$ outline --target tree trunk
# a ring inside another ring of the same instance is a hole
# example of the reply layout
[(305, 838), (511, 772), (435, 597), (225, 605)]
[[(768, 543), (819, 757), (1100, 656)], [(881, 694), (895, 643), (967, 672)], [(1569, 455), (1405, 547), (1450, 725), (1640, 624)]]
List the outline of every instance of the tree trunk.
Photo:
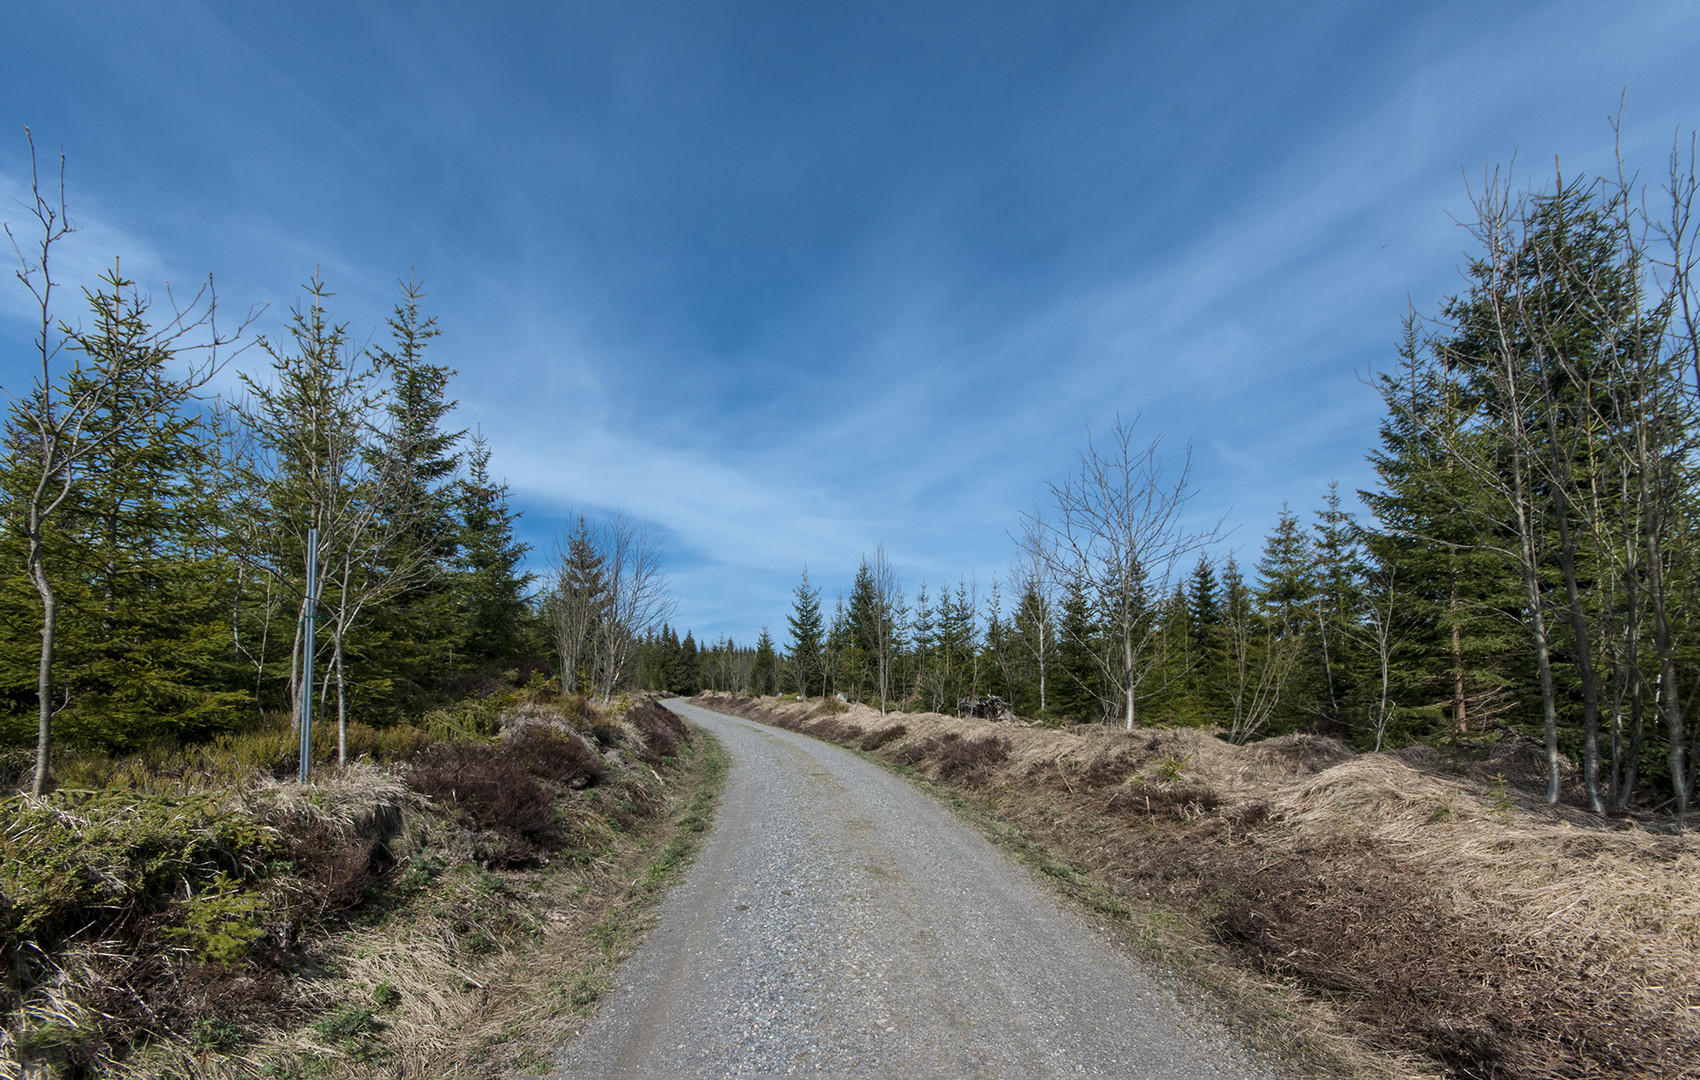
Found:
[(1598, 688), (1593, 662), (1591, 632), (1583, 606), (1577, 579), (1575, 538), (1570, 527), (1568, 506), (1570, 499), (1562, 484), (1555, 494), (1555, 518), (1560, 542), (1559, 559), (1568, 601), (1568, 616), (1573, 637), (1576, 671), (1582, 688), (1584, 728), (1584, 782), (1590, 807), (1596, 813), (1604, 812), (1605, 807), (1600, 794), (1599, 771), (1600, 765)]
[(1536, 653), (1542, 695), (1544, 740), (1548, 769), (1547, 803), (1557, 804), (1559, 796), (1559, 761), (1556, 692), (1550, 654), (1550, 638), (1544, 615), (1534, 528), (1530, 518), (1525, 462), (1521, 451), (1526, 441), (1519, 425), (1514, 428), (1512, 473), (1514, 510), (1518, 535), (1521, 567)]
[(1685, 720), (1674, 658), (1673, 639), (1667, 607), (1661, 550), (1657, 531), (1649, 527), (1646, 538), (1648, 560), (1649, 592), (1654, 620), (1654, 642), (1659, 655), (1660, 677), (1658, 701), (1666, 718), (1669, 762), (1676, 807), (1676, 825), (1679, 832), (1683, 828), (1688, 801), (1688, 785)]
[(56, 596), (46, 575), (42, 559), (42, 546), (39, 537), (32, 537), (29, 546), (29, 574), (39, 594), (43, 611), (37, 685), (39, 710), (37, 752), (31, 793), (40, 796), (50, 789), (51, 723), (53, 715), (51, 677), (56, 637)]
[(1448, 611), (1451, 621), (1451, 639), (1453, 670), (1453, 695), (1454, 723), (1457, 734), (1464, 735), (1468, 733), (1468, 722), (1466, 688), (1460, 612), (1461, 606), (1458, 590), (1457, 568), (1454, 559), (1449, 568), (1450, 590)]
[(1134, 677), (1134, 663), (1132, 634), (1125, 634), (1123, 640), (1124, 681), (1125, 687), (1125, 731), (1132, 732), (1137, 725), (1136, 708), (1136, 691)]
[[(1046, 709), (1046, 657), (1045, 634), (1046, 624), (1042, 623), (1039, 629), (1038, 676), (1039, 680), (1039, 702), (1040, 712), (1044, 713)], [(1049, 618), (1047, 613), (1044, 618), (1047, 624)]]
[(338, 711), (338, 766), (345, 766), (347, 754), (347, 725), (346, 688), (344, 674), (344, 663), (343, 636), (339, 631), (333, 651), (333, 663), (335, 674)]

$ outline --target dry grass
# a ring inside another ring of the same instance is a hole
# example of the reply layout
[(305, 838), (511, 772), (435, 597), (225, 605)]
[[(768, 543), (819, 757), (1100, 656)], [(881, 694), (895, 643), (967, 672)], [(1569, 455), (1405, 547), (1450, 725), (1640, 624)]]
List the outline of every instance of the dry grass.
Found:
[(1517, 782), (1530, 776), (1517, 747), (1476, 769), (1458, 771), (1430, 751), (1361, 755), (1331, 739), (1291, 735), (1240, 748), (1200, 731), (1043, 730), (926, 714), (884, 717), (859, 705), (830, 716), (812, 716), (810, 703), (715, 698), (702, 703), (860, 747), (958, 792), (1035, 844), (1038, 867), (1066, 879), (1079, 867), (1104, 894), (1095, 906), (1140, 914), (1137, 935), (1218, 986), (1239, 985), (1236, 1001), (1267, 1044), (1285, 1044), (1314, 1067), (1486, 1078), (1700, 1076), (1700, 843), (1633, 824), (1547, 807)]
[[(305, 787), (232, 760), (217, 782), (205, 769), (181, 772), (172, 784), (136, 762), (109, 769), (119, 787), (0, 803), (0, 843), (13, 863), (0, 877), (0, 956), (12, 977), (0, 991), (10, 1018), (0, 1033), (0, 1078), (21, 1074), (26, 1058), (37, 1076), (417, 1076), (498, 1074), (541, 1061), (543, 1043), (591, 1006), (611, 964), (628, 948), (660, 883), (693, 843), (717, 779), (718, 751), (698, 746), (670, 714), (606, 716), (570, 699), (508, 718), (499, 741), (426, 744), (393, 771), (366, 763), (317, 771)], [(65, 863), (57, 878), (44, 857)]]
[(652, 921), (654, 902), (701, 832), (718, 779), (719, 753), (710, 747), (693, 756), (651, 830), (622, 834), (609, 825), (592, 859), (543, 872), (500, 874), (465, 866), (440, 882), (408, 912), (325, 942), (323, 962), (336, 973), (306, 986), (302, 1023), (280, 1026), (237, 1052), (207, 1056), (184, 1042), (158, 1049), (128, 1075), (220, 1078), (257, 1077), (424, 1078), (446, 1076), (496, 1076), (549, 1071), (551, 1057), (593, 1011), (620, 961), (630, 953)]

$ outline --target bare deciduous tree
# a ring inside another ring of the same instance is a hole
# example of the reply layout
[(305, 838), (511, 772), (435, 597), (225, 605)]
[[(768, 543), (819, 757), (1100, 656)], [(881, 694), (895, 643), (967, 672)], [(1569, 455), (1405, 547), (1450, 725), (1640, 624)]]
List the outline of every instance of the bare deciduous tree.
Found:
[[(221, 336), (216, 324), (217, 301), (210, 278), (184, 306), (171, 297), (171, 314), (160, 327), (148, 323), (149, 303), (115, 265), (97, 289), (84, 291), (95, 321), (86, 331), (57, 315), (52, 260), (57, 246), (75, 230), (67, 215), (64, 187), (65, 161), (61, 154), (57, 193), (43, 189), (33, 138), (25, 128), (31, 163), (30, 201), (24, 205), (36, 234), (22, 242), (7, 224), (4, 229), (17, 261), (16, 277), (31, 295), (37, 315), (33, 349), (38, 370), (30, 387), (21, 394), (10, 392), (6, 435), (8, 467), (15, 472), (22, 497), (14, 502), (11, 522), (26, 541), (26, 572), (38, 595), (42, 613), (38, 677), (38, 734), (32, 791), (40, 795), (51, 784), (52, 719), (55, 713), (52, 676), (57, 632), (58, 599), (47, 568), (50, 524), (77, 489), (79, 476), (94, 457), (106, 457), (133, 430), (189, 398), (216, 373), (222, 362), (221, 350), (239, 336), (246, 322), (233, 335)], [(106, 460), (106, 468), (124, 469), (126, 461)]]
[(1182, 518), (1191, 496), (1189, 450), (1174, 480), (1165, 476), (1160, 437), (1141, 448), (1134, 443), (1135, 424), (1118, 419), (1104, 440), (1089, 438), (1075, 475), (1049, 485), (1058, 516), (1056, 522), (1028, 518), (1048, 540), (1044, 547), (1052, 574), (1059, 578), (1080, 578), (1096, 584), (1106, 648), (1097, 655), (1108, 685), (1117, 693), (1124, 726), (1130, 731), (1137, 725), (1138, 694), (1155, 663), (1160, 626), (1151, 616), (1150, 598), (1166, 596), (1178, 560), (1217, 539), (1221, 527), (1194, 529)]
[(656, 629), (672, 615), (676, 607), (658, 543), (644, 526), (620, 512), (609, 519), (600, 530), (599, 545), (607, 591), (602, 621), (593, 637), (600, 695), (604, 701), (611, 700), (629, 663), (639, 638)]

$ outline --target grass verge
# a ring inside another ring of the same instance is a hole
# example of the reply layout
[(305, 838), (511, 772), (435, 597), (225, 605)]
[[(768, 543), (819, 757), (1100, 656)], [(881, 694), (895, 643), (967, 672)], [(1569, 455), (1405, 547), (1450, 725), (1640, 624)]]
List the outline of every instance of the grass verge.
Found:
[[(485, 875), (469, 885), (484, 901), (473, 913), (454, 910), (468, 891), (465, 885), (436, 890), (379, 923), (338, 943), (334, 977), (318, 987), (319, 1017), (223, 1063), (224, 1070), (187, 1075), (256, 1075), (283, 1078), (504, 1077), (549, 1073), (563, 1047), (596, 1011), (622, 963), (655, 924), (660, 897), (690, 863), (710, 823), (724, 777), (725, 757), (714, 738), (698, 729), (658, 781), (662, 808), (628, 827), (615, 828), (582, 857), (535, 872)], [(463, 939), (468, 913), (487, 929), (483, 955), (467, 958), (444, 946), (445, 935)]]
[(1700, 1077), (1700, 847), (1693, 840), (1543, 804), (1518, 784), (1518, 745), (1475, 764), (1443, 760), (1423, 747), (1391, 754), (1359, 754), (1332, 740), (1293, 735), (1239, 748), (1196, 730), (1039, 729), (923, 714), (885, 717), (862, 707), (823, 708), (812, 702), (701, 697), (698, 703), (834, 741), (913, 775), (1140, 951), (1210, 993), (1233, 1016), (1235, 1029), (1294, 1076), (1450, 1076), (1521, 1080), (1567, 1077)]
[(0, 1029), (0, 1077), (411, 1077), (508, 1075), (542, 1066), (590, 1012), (651, 919), (658, 896), (689, 859), (708, 824), (725, 769), (718, 744), (647, 700), (618, 713), (532, 702), (503, 713), (499, 738), (423, 742), (385, 768), (365, 764), (327, 770), (303, 787), (248, 768), (173, 777), (126, 764), (118, 785), (0, 801), (0, 958), (5, 960), (7, 1025)]

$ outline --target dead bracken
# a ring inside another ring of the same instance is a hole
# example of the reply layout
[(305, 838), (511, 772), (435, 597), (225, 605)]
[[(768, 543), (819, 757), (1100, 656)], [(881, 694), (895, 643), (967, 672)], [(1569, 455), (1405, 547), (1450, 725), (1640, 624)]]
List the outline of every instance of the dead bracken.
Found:
[[(1548, 807), (1524, 793), (1509, 754), (1470, 775), (1426, 749), (1361, 755), (1335, 740), (1295, 734), (1238, 747), (1200, 730), (1038, 729), (928, 714), (887, 717), (861, 705), (820, 717), (807, 702), (703, 695), (699, 704), (858, 747), (952, 789), (1041, 844), (1053, 860), (1082, 869), (1132, 908), (1185, 911), (1204, 937), (1187, 945), (1248, 972), (1277, 996), (1288, 1023), (1316, 1023), (1318, 1043), (1344, 1038), (1374, 1047), (1389, 1074), (1433, 1073), (1486, 1078), (1700, 1076), (1700, 848), (1691, 839)], [(1539, 788), (1538, 762), (1526, 778)]]

